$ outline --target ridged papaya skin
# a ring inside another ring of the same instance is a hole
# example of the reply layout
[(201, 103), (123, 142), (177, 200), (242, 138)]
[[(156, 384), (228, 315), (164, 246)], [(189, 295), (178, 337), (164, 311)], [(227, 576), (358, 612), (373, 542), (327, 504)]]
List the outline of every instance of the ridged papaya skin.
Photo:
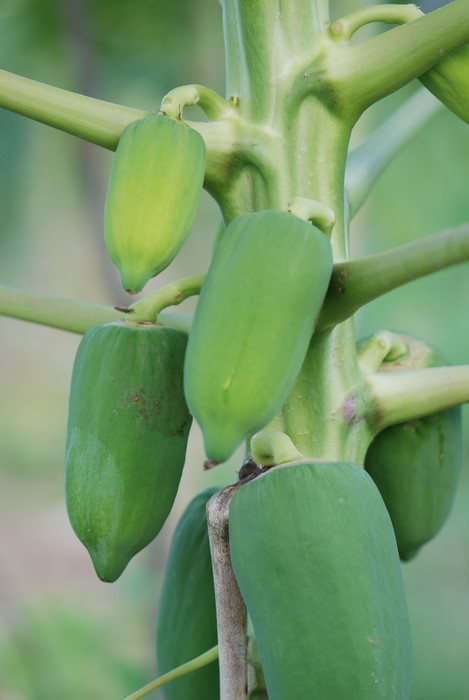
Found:
[(197, 210), (205, 174), (206, 152), (204, 141), (198, 132), (182, 123), (163, 115), (157, 115), (138, 120), (128, 125), (120, 137), (113, 161), (105, 204), (104, 219), (104, 232), (105, 244), (110, 257), (119, 270), (123, 288), (131, 294), (141, 290), (148, 281), (169, 265), (180, 249), (191, 229)]
[(207, 457), (218, 462), (224, 462), (248, 435), (264, 427), (281, 409), (301, 367), (329, 283), (332, 267), (332, 254), (329, 240), (319, 229), (292, 214), (280, 211), (266, 211), (240, 215), (229, 224), (218, 245), (202, 288), (189, 339), (185, 365), (185, 390), (189, 408), (203, 430)]
[(465, 122), (469, 124), (469, 46), (466, 45), (448, 55), (419, 78), (423, 85), (439, 99), (444, 105)]
[(176, 495), (185, 458), (186, 447), (191, 420), (183, 394), (183, 365), (187, 336), (180, 331), (154, 324), (132, 324), (125, 322), (115, 322), (91, 328), (85, 333), (78, 348), (73, 368), (70, 396), (65, 461), (65, 485), (67, 509), (73, 529), (88, 550), (99, 578), (110, 583), (118, 578), (132, 557), (154, 539), (166, 520)]
[(411, 646), (406, 604), (397, 549), (390, 519), (378, 490), (364, 469), (351, 462), (305, 461), (275, 467), (239, 488), (231, 501), (229, 523), (230, 547), (233, 570), (253, 624), (270, 700), (284, 700), (288, 698), (328, 700), (336, 699), (367, 700), (373, 698), (406, 700), (410, 691)]
[[(461, 407), (457, 406), (419, 419), (386, 428), (375, 437), (367, 451), (365, 459), (365, 468), (377, 485), (391, 517), (401, 559), (405, 561), (412, 559), (423, 545), (433, 539), (445, 522), (451, 510), (459, 480), (462, 462), (462, 440)], [(407, 367), (420, 368), (444, 366), (450, 364), (440, 350), (406, 334), (396, 334), (409, 348), (409, 356), (394, 362), (383, 362), (379, 371), (401, 371)]]
[[(217, 644), (217, 627), (214, 586), (205, 508), (207, 502), (219, 487), (211, 487), (198, 494), (188, 505), (175, 530), (171, 545), (158, 612), (156, 638), (158, 675), (160, 675), (201, 654)], [(218, 662), (214, 661), (203, 668), (181, 677), (162, 687), (162, 692), (166, 700), (219, 700), (220, 688)]]

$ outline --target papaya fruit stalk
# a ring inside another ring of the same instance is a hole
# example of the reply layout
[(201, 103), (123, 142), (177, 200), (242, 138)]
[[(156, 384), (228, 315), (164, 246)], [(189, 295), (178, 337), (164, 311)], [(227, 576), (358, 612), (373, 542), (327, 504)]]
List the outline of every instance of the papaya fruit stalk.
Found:
[(235, 484), (218, 491), (207, 503), (207, 522), (214, 578), (215, 596), (216, 605), (220, 671), (220, 698), (245, 698), (247, 689), (246, 613), (244, 603), (231, 566), (228, 523), (231, 500), (239, 485)]

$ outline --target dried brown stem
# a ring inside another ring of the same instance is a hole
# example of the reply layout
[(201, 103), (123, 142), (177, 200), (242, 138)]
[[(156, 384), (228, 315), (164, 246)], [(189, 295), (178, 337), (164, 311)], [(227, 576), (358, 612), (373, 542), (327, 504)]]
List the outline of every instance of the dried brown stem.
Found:
[(220, 700), (247, 700), (247, 662), (246, 617), (245, 606), (235, 578), (231, 564), (229, 546), (229, 528), (228, 524), (230, 501), (240, 484), (235, 484), (219, 491), (208, 501), (206, 509), (214, 579), (217, 616), (220, 677)]

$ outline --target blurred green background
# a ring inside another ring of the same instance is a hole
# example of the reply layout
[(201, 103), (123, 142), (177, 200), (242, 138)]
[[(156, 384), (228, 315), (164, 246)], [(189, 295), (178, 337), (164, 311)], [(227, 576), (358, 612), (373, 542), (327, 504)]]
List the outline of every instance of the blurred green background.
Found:
[[(77, 700), (85, 697), (119, 700), (154, 677), (154, 622), (170, 538), (180, 513), (194, 494), (209, 484), (235, 481), (241, 455), (216, 470), (204, 473), (202, 444), (197, 427), (191, 433), (188, 462), (172, 515), (155, 542), (133, 560), (119, 581), (111, 585), (98, 581), (86, 552), (73, 533), (66, 517), (63, 493), (63, 459), (70, 375), (79, 336), (0, 317), (0, 699), (5, 700)], [(3, 0), (0, 6), (0, 67), (32, 78), (89, 95), (145, 109), (155, 109), (166, 92), (177, 85), (198, 81), (224, 93), (224, 60), (219, 0), (175, 0), (171, 3), (115, 0)], [(106, 257), (102, 237), (102, 212), (112, 153), (0, 109), (0, 282), (60, 296), (113, 304), (128, 304), (128, 297), (120, 290), (117, 273)], [(465, 467), (453, 513), (439, 536), (403, 568), (414, 638), (414, 676), (412, 700), (465, 700), (469, 695), (469, 537), (468, 414), (465, 408)], [(368, 203), (352, 224), (352, 256), (377, 252), (469, 220), (469, 127), (443, 109), (427, 123), (378, 182)], [(462, 265), (411, 284), (369, 305), (356, 318), (357, 338), (383, 327), (413, 333), (438, 345), (457, 363), (469, 362), (467, 265)], [(194, 229), (176, 261), (144, 290), (150, 291), (168, 280), (205, 271), (218, 221), (217, 206), (204, 194)], [(416, 88), (411, 86), (371, 109), (357, 128), (357, 141)], [(360, 2), (333, 2), (335, 17), (358, 6)], [(179, 307), (181, 312), (191, 312), (192, 300)]]

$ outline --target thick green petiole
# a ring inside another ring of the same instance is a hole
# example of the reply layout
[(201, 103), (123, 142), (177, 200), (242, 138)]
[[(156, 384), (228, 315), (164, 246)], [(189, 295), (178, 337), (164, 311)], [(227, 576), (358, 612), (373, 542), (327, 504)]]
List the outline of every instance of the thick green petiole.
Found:
[(181, 292), (177, 282), (169, 284), (148, 297), (136, 302), (134, 306), (138, 307), (137, 317), (128, 314), (132, 309), (97, 304), (47, 295), (16, 288), (0, 285), (0, 315), (40, 324), (62, 330), (82, 334), (93, 326), (120, 320), (147, 321), (154, 321), (158, 312), (158, 322), (168, 325), (188, 333), (192, 322), (192, 316), (159, 312), (167, 306), (177, 304), (187, 297), (191, 283), (195, 294), (200, 287), (197, 281), (200, 277), (190, 278), (186, 286), (182, 283), (183, 291)]
[(332, 46), (328, 56), (327, 67), (337, 104), (350, 119), (355, 120), (371, 105), (397, 90), (427, 71), (448, 54), (469, 41), (469, 14), (467, 10), (467, 0), (454, 0), (450, 4), (356, 45), (342, 45)]
[(318, 325), (322, 329), (329, 328), (351, 317), (359, 308), (390, 291), (419, 278), (457, 264), (469, 261), (469, 224), (463, 225), (375, 255), (356, 260), (335, 263), (329, 288)]
[(384, 372), (379, 372), (366, 378), (371, 392), (373, 423), (376, 432), (391, 425), (423, 417), (454, 406), (469, 402), (469, 366), (462, 366), (436, 367), (388, 373)]
[(0, 69), (0, 107), (4, 108), (66, 132), (114, 151), (121, 133), (127, 125), (133, 121), (149, 116), (151, 112), (128, 107), (85, 96), (55, 87), (8, 72)]
[(92, 326), (124, 319), (126, 313), (110, 306), (96, 304), (52, 296), (0, 285), (0, 314), (14, 318), (72, 332), (83, 334)]

